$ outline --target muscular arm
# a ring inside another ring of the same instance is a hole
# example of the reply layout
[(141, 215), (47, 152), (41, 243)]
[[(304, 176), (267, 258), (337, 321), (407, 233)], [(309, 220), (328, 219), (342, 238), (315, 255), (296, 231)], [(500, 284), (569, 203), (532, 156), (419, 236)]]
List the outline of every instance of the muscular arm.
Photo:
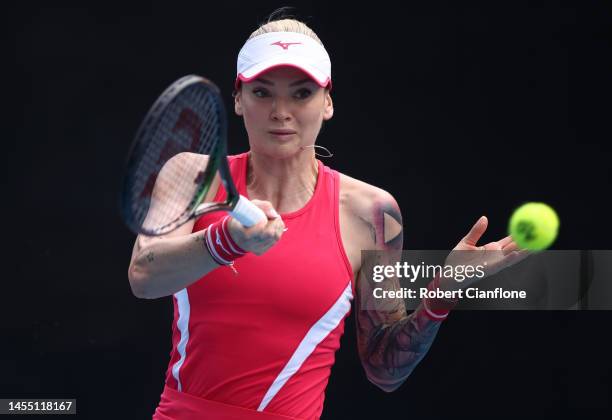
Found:
[[(380, 283), (374, 283), (371, 277), (360, 271), (358, 277), (356, 308), (356, 323), (359, 355), (368, 379), (385, 391), (390, 392), (398, 388), (422, 359), (430, 348), (441, 324), (439, 321), (433, 321), (425, 315), (422, 302), (413, 313), (407, 315), (404, 299), (374, 299), (372, 293), (375, 286), (387, 289), (400, 289), (398, 279), (388, 279)], [(389, 195), (383, 195), (375, 200), (375, 204), (369, 206), (370, 216), (365, 215), (371, 234), (373, 249), (384, 251), (375, 264), (392, 265), (401, 257), (403, 237), (401, 213), (394, 199)]]

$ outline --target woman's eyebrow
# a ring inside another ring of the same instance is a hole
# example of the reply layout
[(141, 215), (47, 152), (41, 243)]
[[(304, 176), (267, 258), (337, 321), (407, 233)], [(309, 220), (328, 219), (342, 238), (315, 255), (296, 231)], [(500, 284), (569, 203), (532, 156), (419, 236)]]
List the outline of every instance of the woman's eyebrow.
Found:
[(310, 78), (306, 78), (306, 79), (301, 80), (290, 84), (290, 88), (291, 87), (303, 84), (312, 81)]
[(258, 78), (254, 80), (263, 84), (268, 85), (274, 85), (274, 83), (265, 79), (261, 78)]

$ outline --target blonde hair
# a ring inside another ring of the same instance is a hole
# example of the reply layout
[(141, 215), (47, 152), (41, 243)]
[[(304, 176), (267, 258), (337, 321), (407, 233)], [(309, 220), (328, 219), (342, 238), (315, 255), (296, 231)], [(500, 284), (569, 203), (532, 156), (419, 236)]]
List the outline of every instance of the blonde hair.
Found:
[(302, 34), (310, 37), (317, 41), (319, 44), (323, 45), (322, 42), (313, 30), (304, 23), (295, 19), (281, 19), (279, 20), (273, 20), (261, 25), (258, 29), (253, 32), (248, 39), (251, 39), (262, 34), (274, 32), (293, 32)]

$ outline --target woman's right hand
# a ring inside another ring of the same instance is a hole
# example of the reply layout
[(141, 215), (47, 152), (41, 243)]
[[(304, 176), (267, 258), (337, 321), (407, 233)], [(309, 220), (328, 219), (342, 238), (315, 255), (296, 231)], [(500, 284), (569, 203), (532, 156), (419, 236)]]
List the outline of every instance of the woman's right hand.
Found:
[(262, 255), (270, 248), (277, 243), (285, 230), (285, 225), (280, 216), (275, 210), (270, 202), (258, 200), (251, 200), (251, 202), (264, 211), (268, 219), (260, 222), (250, 227), (245, 227), (232, 217), (228, 224), (229, 232), (234, 242), (244, 250), (258, 255)]

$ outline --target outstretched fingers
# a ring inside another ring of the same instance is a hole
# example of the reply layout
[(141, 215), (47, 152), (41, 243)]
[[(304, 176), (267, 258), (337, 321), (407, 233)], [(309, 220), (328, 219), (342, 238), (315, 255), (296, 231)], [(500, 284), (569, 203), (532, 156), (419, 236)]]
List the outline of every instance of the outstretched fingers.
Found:
[(529, 250), (515, 250), (511, 252), (504, 258), (504, 264), (507, 268), (523, 260), (529, 256), (531, 254)]
[(502, 251), (503, 255), (507, 255), (514, 251), (516, 251), (520, 250), (518, 246), (515, 242), (511, 242), (502, 248)]
[(511, 245), (513, 242), (512, 236), (509, 235), (504, 238), (498, 241), (497, 242), (502, 249), (503, 249), (509, 245)]
[(463, 239), (463, 242), (471, 246), (475, 246), (478, 241), (487, 229), (488, 224), (488, 220), (485, 216), (481, 216), (478, 220), (473, 226), (468, 233)]

